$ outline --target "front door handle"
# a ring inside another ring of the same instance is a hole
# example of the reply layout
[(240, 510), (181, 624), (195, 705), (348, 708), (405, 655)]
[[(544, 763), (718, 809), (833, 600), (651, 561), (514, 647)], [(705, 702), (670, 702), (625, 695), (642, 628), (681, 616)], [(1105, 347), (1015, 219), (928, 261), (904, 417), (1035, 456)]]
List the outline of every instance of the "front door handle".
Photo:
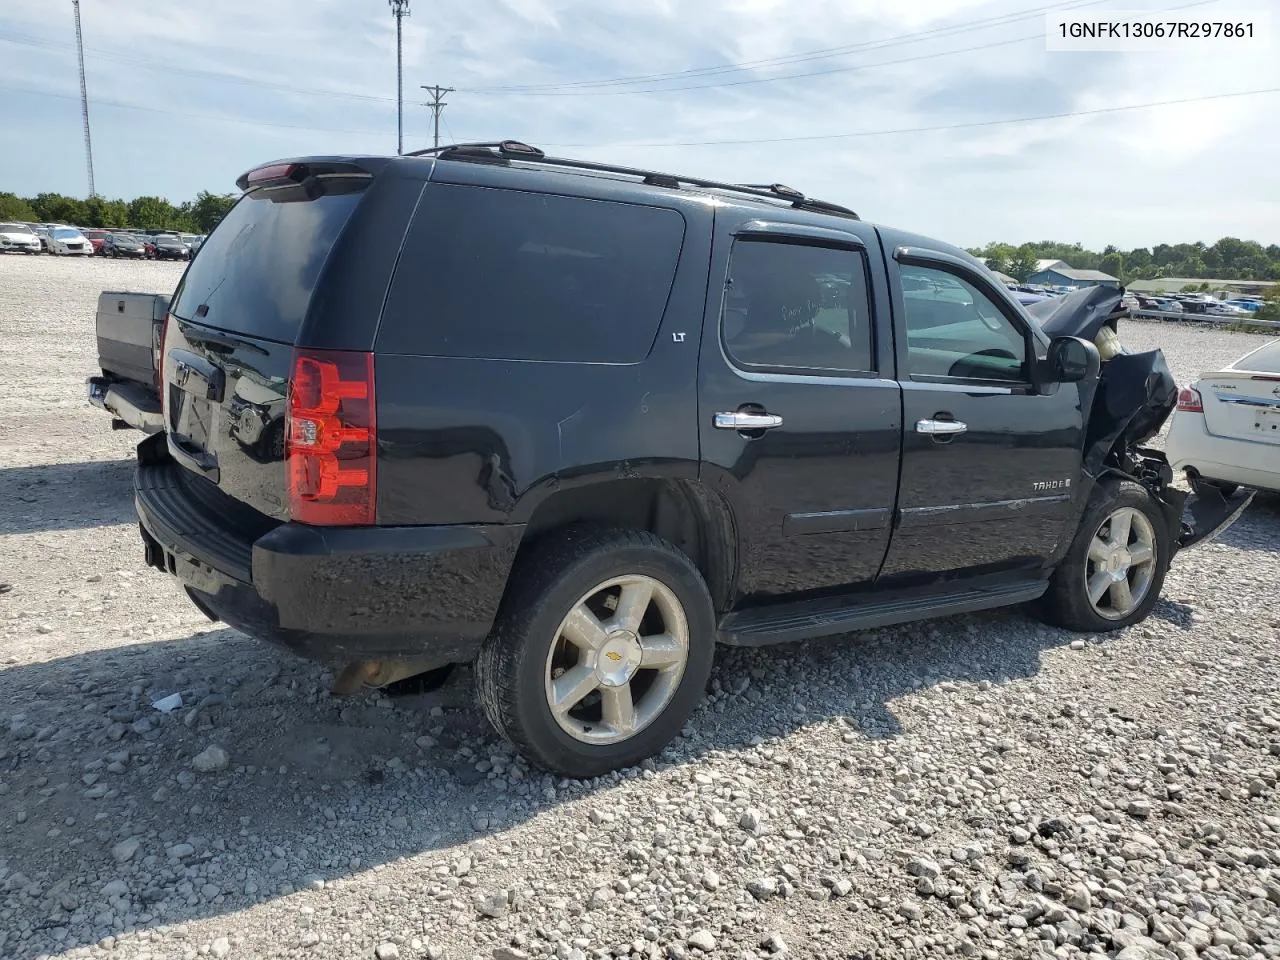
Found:
[(916, 433), (934, 436), (952, 436), (967, 432), (967, 424), (958, 421), (948, 420), (923, 419), (916, 422)]
[(771, 429), (782, 425), (783, 417), (773, 414), (742, 411), (731, 412), (719, 412), (714, 415), (714, 426), (718, 429), (738, 431), (759, 430)]

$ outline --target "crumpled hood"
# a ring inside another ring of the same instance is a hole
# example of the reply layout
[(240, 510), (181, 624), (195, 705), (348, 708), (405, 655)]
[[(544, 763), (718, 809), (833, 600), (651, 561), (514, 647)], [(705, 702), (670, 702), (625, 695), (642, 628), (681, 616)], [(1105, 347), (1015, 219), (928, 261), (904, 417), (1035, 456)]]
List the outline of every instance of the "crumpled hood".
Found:
[(1093, 341), (1102, 327), (1109, 324), (1114, 329), (1116, 320), (1128, 313), (1122, 303), (1124, 288), (1083, 287), (1071, 293), (1027, 305), (1025, 309), (1050, 337), (1071, 336)]

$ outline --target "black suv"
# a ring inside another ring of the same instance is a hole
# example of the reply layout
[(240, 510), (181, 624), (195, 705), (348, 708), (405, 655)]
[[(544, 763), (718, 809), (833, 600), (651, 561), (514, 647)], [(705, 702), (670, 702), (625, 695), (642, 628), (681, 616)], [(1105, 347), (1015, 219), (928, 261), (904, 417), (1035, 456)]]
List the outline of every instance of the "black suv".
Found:
[(177, 288), (160, 343), (165, 430), (140, 444), (135, 497), (149, 564), (178, 578), (200, 610), (253, 636), (344, 668), (334, 687), (345, 692), (473, 661), (480, 702), (499, 731), (545, 768), (581, 777), (640, 762), (679, 732), (703, 692), (716, 644), (762, 645), (1032, 601), (1043, 618), (1077, 630), (1106, 631), (1134, 623), (1152, 610), (1173, 552), (1219, 529), (1243, 504), (1220, 499), (1184, 523), (1184, 502), (1161, 455), (1135, 447), (1168, 417), (1177, 394), (1159, 353), (1127, 354), (1113, 338), (1121, 291), (1093, 290), (1048, 302), (1037, 320), (974, 258), (953, 246), (861, 221), (853, 212), (780, 186), (741, 186), (549, 157), (521, 143), (461, 145), (399, 158), (327, 157), (274, 162), (239, 178), (244, 196), (209, 237)]

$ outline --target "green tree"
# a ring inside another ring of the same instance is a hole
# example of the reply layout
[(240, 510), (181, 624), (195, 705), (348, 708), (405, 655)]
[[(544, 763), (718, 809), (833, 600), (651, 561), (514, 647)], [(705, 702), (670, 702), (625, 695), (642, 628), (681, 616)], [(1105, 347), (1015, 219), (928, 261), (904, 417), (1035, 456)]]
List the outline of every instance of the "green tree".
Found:
[(1036, 271), (1037, 259), (1036, 253), (1028, 245), (1018, 249), (1008, 264), (1009, 268), (1008, 273), (1020, 282), (1024, 282)]
[(96, 227), (118, 227), (125, 226), (128, 218), (128, 205), (122, 200), (107, 200), (96, 196), (84, 201), (86, 221), (80, 225)]
[(178, 212), (166, 199), (153, 196), (143, 196), (134, 199), (128, 206), (128, 225), (137, 229), (178, 229)]
[(1276, 320), (1280, 322), (1280, 287), (1273, 287), (1266, 295), (1264, 304), (1256, 315), (1258, 319)]
[(190, 216), (195, 229), (204, 234), (210, 232), (232, 207), (238, 198), (236, 194), (214, 194), (207, 191), (200, 191), (191, 207)]
[(35, 210), (28, 201), (8, 192), (0, 192), (0, 221), (38, 221), (38, 216)]
[(1109, 252), (1105, 253), (1100, 259), (1098, 269), (1103, 272), (1122, 280), (1126, 279), (1125, 272), (1125, 258), (1123, 254), (1113, 248), (1109, 248)]
[(36, 212), (40, 221), (81, 225), (85, 222), (87, 213), (84, 200), (53, 193), (42, 193), (29, 201)]

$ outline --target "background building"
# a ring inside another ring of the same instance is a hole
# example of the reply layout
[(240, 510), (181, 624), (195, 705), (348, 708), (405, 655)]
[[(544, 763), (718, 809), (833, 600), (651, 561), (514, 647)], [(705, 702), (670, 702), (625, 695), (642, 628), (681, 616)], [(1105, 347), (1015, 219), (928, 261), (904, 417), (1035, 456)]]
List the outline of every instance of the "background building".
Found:
[(1061, 260), (1038, 260), (1036, 271), (1028, 277), (1027, 283), (1038, 285), (1075, 287), (1096, 286), (1119, 287), (1120, 283), (1118, 278), (1097, 270), (1076, 270)]

